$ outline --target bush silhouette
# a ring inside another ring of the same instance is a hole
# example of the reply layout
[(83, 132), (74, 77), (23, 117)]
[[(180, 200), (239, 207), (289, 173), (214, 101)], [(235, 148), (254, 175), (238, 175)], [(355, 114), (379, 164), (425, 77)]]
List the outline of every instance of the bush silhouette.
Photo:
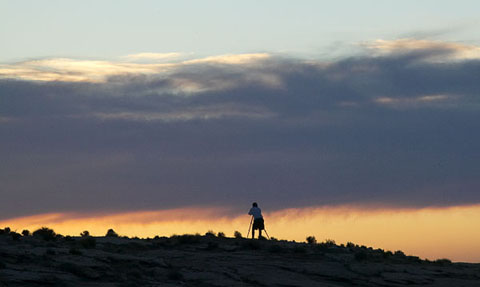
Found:
[(56, 238), (56, 234), (52, 229), (45, 227), (43, 227), (34, 231), (32, 235), (36, 237), (40, 237), (42, 239), (46, 241), (54, 240)]
[(214, 232), (211, 230), (207, 231), (205, 234), (205, 236), (210, 237), (215, 237), (216, 236)]
[(30, 231), (25, 229), (26, 230), (23, 230), (21, 234), (24, 236), (30, 236)]
[(81, 237), (86, 237), (90, 236), (90, 235), (89, 231), (86, 230), (81, 233), (80, 234)]
[(383, 254), (383, 258), (388, 258), (392, 256), (393, 256), (393, 255), (392, 251), (385, 251)]
[(317, 243), (317, 241), (315, 237), (313, 236), (308, 236), (306, 239), (307, 243), (312, 245)]
[(346, 247), (349, 248), (354, 248), (357, 246), (355, 244), (351, 242), (347, 242)]
[(336, 245), (336, 244), (335, 240), (330, 239), (326, 239), (324, 243), (325, 244), (330, 246), (335, 245)]
[(5, 229), (0, 229), (0, 236), (2, 234), (6, 234), (10, 233), (11, 229), (8, 227), (3, 228)]
[(221, 238), (225, 238), (226, 237), (224, 232), (218, 232), (217, 237)]
[(10, 232), (10, 235), (14, 241), (18, 241), (21, 237), (21, 234), (20, 234), (16, 232)]
[(394, 255), (398, 257), (405, 257), (405, 255), (403, 251), (399, 250), (397, 251), (395, 251)]
[(453, 262), (449, 259), (445, 258), (441, 259), (438, 259), (434, 261), (435, 264), (445, 266), (443, 265), (448, 265), (452, 263)]
[(94, 238), (90, 236), (86, 236), (79, 240), (80, 247), (81, 245), (84, 248), (91, 249), (96, 247), (96, 242), (95, 238)]
[(113, 229), (109, 229), (106, 234), (106, 237), (118, 237), (118, 235)]
[(170, 238), (177, 240), (177, 243), (180, 244), (192, 244), (200, 242), (200, 240), (201, 236), (199, 235), (183, 234), (185, 235), (174, 235)]
[(234, 233), (234, 237), (238, 239), (241, 238), (242, 238), (242, 234), (238, 231), (235, 231)]

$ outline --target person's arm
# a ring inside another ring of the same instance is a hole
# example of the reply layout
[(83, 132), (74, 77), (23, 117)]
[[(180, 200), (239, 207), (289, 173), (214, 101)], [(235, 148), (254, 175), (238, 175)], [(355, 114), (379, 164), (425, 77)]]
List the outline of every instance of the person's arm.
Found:
[(252, 210), (252, 208), (251, 208), (248, 213), (249, 215), (253, 215)]

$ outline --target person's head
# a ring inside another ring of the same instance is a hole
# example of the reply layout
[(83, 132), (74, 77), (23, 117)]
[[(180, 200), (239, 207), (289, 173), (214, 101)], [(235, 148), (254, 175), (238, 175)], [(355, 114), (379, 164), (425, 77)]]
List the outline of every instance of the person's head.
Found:
[(253, 202), (252, 206), (254, 207), (258, 207), (258, 204), (255, 202)]

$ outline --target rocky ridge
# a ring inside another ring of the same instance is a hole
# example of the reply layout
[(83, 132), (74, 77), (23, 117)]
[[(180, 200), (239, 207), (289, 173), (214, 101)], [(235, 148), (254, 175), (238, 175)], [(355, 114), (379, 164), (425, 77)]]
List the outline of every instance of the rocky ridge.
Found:
[(4, 231), (0, 233), (0, 286), (332, 286), (480, 286), (480, 264), (452, 263), (448, 260), (426, 261), (414, 256), (407, 256), (400, 251), (392, 252), (350, 244), (338, 246), (332, 242), (316, 243), (313, 239), (308, 243), (300, 243), (277, 240), (257, 240), (219, 237), (210, 233), (206, 235), (186, 235), (145, 239), (119, 237), (115, 234), (104, 237), (92, 237), (85, 233), (83, 237), (67, 237), (51, 234), (21, 236), (17, 233)]

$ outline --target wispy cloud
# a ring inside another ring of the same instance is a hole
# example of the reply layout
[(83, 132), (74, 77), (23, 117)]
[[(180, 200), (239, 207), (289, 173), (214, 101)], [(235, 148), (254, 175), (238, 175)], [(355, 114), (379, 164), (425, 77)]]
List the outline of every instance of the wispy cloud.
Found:
[(164, 121), (168, 122), (175, 121), (204, 120), (209, 120), (227, 118), (247, 118), (252, 119), (271, 118), (275, 116), (275, 113), (260, 107), (254, 107), (231, 104), (221, 104), (223, 105), (206, 106), (194, 108), (181, 109), (169, 112), (144, 112), (140, 111), (136, 112), (97, 112), (87, 116), (91, 117), (92, 116), (104, 120), (116, 120), (139, 121)]
[(202, 64), (207, 63), (236, 65), (241, 64), (249, 64), (254, 63), (260, 60), (264, 60), (270, 58), (270, 55), (266, 53), (256, 53), (254, 54), (240, 54), (236, 55), (234, 54), (226, 55), (214, 56), (198, 59), (188, 60), (182, 63), (187, 64)]
[(173, 66), (170, 64), (140, 64), (104, 61), (79, 60), (63, 58), (56, 58), (52, 59), (45, 59), (23, 62), (7, 65), (0, 65), (0, 77), (26, 80), (41, 81), (85, 82), (103, 82), (110, 76), (126, 74), (150, 74), (166, 72)]
[(452, 101), (460, 99), (458, 96), (448, 95), (425, 95), (423, 96), (414, 97), (408, 98), (399, 98), (385, 97), (381, 97), (374, 99), (374, 102), (383, 105), (399, 108), (406, 108), (415, 107), (426, 106), (443, 102), (448, 100)]
[[(38, 81), (88, 82), (105, 82), (109, 77), (123, 75), (151, 75), (153, 74), (160, 75), (177, 70), (190, 65), (207, 64), (246, 65), (268, 58), (269, 54), (252, 54), (226, 55), (189, 60), (179, 61), (170, 61), (181, 56), (179, 53), (157, 54), (153, 53), (142, 53), (123, 57), (124, 61), (105, 61), (83, 60), (63, 58), (42, 59), (9, 64), (0, 65), (0, 78), (7, 78)], [(143, 62), (136, 63), (131, 61), (137, 61), (142, 59)], [(188, 83), (181, 83), (181, 85), (188, 86)], [(158, 60), (165, 60), (159, 64)], [(192, 88), (196, 90), (200, 88)]]
[(398, 53), (403, 54), (415, 52), (427, 51), (429, 56), (424, 58), (428, 60), (442, 61), (457, 60), (480, 59), (480, 47), (476, 46), (459, 43), (427, 40), (421, 40), (406, 38), (407, 39), (387, 40), (378, 40), (365, 44), (365, 46), (383, 55), (387, 54)]

